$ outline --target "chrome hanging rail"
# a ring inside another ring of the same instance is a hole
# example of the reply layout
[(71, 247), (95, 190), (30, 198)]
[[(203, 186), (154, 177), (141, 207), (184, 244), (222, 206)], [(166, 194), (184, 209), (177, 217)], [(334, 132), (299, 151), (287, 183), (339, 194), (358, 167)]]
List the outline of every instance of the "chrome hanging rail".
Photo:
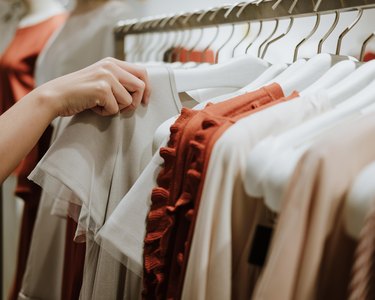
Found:
[[(290, 18), (291, 16), (296, 17), (301, 17), (319, 14), (330, 14), (338, 11), (342, 12), (362, 9), (375, 8), (375, 0), (324, 0), (326, 1), (302, 0), (298, 1), (292, 0), (284, 0), (280, 1), (270, 0), (265, 0), (257, 3), (241, 2), (234, 6), (225, 6), (213, 8), (211, 10), (177, 14), (175, 16), (157, 17), (137, 20), (137, 19), (119, 22), (114, 31), (115, 37), (115, 47), (116, 51), (115, 56), (120, 59), (124, 59), (124, 39), (126, 35), (155, 32), (163, 32), (189, 29), (210, 27), (225, 24), (234, 24), (255, 21), (261, 21)], [(232, 11), (228, 15), (228, 8)], [(186, 21), (186, 16), (189, 16), (188, 21)], [(212, 13), (215, 17), (211, 18)], [(274, 4), (278, 1), (278, 5)], [(169, 21), (173, 18), (173, 22)]]

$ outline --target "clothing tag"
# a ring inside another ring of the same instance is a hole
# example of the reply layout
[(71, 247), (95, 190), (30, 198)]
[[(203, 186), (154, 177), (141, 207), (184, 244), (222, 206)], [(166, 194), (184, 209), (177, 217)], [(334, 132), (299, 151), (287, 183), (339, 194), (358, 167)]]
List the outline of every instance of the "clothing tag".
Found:
[(248, 262), (250, 264), (262, 267), (264, 265), (267, 255), (271, 239), (273, 231), (272, 227), (262, 225), (258, 225), (255, 232), (249, 257)]

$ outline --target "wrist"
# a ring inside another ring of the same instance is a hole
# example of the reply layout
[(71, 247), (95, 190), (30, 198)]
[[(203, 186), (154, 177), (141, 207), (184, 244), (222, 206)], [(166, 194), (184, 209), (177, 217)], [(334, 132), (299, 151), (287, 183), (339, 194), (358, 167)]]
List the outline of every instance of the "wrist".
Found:
[(59, 107), (56, 95), (53, 93), (42, 87), (38, 88), (37, 88), (27, 95), (26, 97), (30, 97), (30, 101), (32, 101), (34, 107), (38, 108), (39, 111), (43, 112), (44, 115), (52, 121), (55, 118), (60, 115), (59, 114), (60, 109)]

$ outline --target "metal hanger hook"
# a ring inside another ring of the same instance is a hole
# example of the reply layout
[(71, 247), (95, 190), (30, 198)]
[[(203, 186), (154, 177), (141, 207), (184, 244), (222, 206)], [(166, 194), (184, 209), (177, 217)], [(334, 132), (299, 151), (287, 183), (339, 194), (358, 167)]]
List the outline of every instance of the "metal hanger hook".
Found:
[(319, 27), (321, 18), (319, 13), (316, 13), (316, 21), (314, 26), (310, 33), (299, 43), (296, 45), (294, 53), (293, 60), (295, 62), (297, 60), (300, 47), (309, 39), (314, 35), (318, 28)]
[(215, 25), (217, 26), (215, 26), (216, 30), (215, 34), (213, 38), (202, 52), (202, 56), (201, 58), (202, 62), (205, 62), (206, 60), (206, 54), (209, 49), (213, 44), (216, 40), (219, 35), (219, 30), (220, 32), (219, 26)]
[(234, 47), (232, 51), (232, 57), (234, 57), (235, 53), (236, 50), (243, 41), (245, 41), (250, 32), (251, 24), (249, 21), (247, 24), (247, 28), (246, 32), (243, 37)]
[(264, 58), (269, 47), (272, 44), (284, 37), (290, 32), (293, 26), (294, 22), (294, 18), (292, 17), (290, 17), (290, 21), (288, 26), (285, 32), (280, 35), (277, 37), (273, 39), (266, 43), (265, 47), (264, 48), (263, 52), (261, 56), (262, 60)]
[(363, 14), (363, 9), (359, 8), (358, 10), (358, 14), (356, 18), (351, 25), (344, 30), (340, 35), (338, 41), (336, 51), (336, 55), (340, 55), (342, 43), (343, 38), (348, 34), (348, 32), (352, 30), (355, 25), (359, 22)]
[(245, 51), (245, 54), (247, 54), (249, 50), (254, 43), (259, 37), (262, 31), (263, 27), (263, 22), (264, 21), (260, 20), (259, 25), (259, 29), (257, 34), (253, 40), (248, 46)]
[(339, 21), (340, 17), (340, 12), (336, 11), (335, 13), (335, 17), (334, 21), (332, 25), (328, 31), (322, 38), (319, 42), (318, 47), (318, 54), (321, 53), (322, 49), (324, 43), (332, 33), (336, 27)]
[(373, 32), (363, 43), (361, 49), (360, 57), (360, 61), (363, 61), (364, 59), (365, 54), (368, 43), (373, 39), (374, 39), (375, 35), (375, 32)]
[(246, 2), (238, 2), (234, 4), (226, 11), (225, 15), (224, 13), (224, 18), (227, 19), (235, 8), (239, 7), (242, 4), (246, 4)]
[(234, 29), (234, 24), (231, 24), (231, 32), (228, 38), (218, 49), (216, 53), (215, 62), (216, 63), (218, 63), (219, 55), (221, 51), (229, 42), (232, 38), (233, 37)]
[(254, 4), (253, 2), (249, 2), (245, 4), (244, 4), (237, 13), (236, 16), (238, 18), (240, 17), (247, 7)]
[(260, 57), (262, 52), (262, 47), (266, 45), (271, 39), (276, 32), (278, 28), (279, 24), (279, 19), (275, 19), (275, 26), (272, 32), (260, 45), (258, 49), (258, 57)]

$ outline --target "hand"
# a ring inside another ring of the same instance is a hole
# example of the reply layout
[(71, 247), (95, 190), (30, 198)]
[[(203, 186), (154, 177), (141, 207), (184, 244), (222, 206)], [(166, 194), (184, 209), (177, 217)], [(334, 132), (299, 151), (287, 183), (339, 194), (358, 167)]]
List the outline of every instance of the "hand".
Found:
[(55, 116), (70, 116), (85, 110), (90, 109), (100, 115), (106, 116), (115, 114), (123, 110), (132, 110), (137, 108), (140, 104), (147, 105), (149, 100), (150, 90), (147, 73), (143, 67), (132, 64), (112, 58), (106, 58), (84, 69), (61, 77), (46, 83), (33, 91), (45, 99), (46, 104), (50, 106)]

